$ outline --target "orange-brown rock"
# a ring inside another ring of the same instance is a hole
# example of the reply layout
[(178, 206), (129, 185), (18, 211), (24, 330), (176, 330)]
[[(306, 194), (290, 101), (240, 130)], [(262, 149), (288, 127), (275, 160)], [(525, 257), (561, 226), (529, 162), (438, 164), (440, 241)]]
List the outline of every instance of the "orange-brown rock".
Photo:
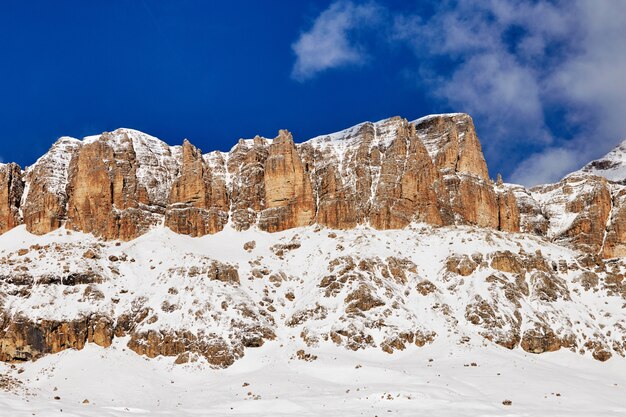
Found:
[[(168, 332), (162, 331), (150, 330), (150, 331), (138, 333), (132, 333), (128, 346), (132, 350), (138, 354), (147, 356), (151, 358), (159, 356), (177, 356), (186, 352), (198, 352), (198, 339), (195, 335), (188, 331)], [(237, 356), (231, 350), (226, 342), (222, 339), (216, 337), (215, 341), (209, 344), (205, 342), (206, 356), (207, 360), (213, 365), (224, 367), (231, 365), (239, 357), (244, 353), (239, 351)]]
[[(380, 170), (383, 155), (386, 149), (388, 138), (393, 137), (403, 119), (398, 117), (375, 123), (365, 123), (342, 132), (339, 138), (328, 136), (316, 138), (299, 146), (304, 163), (314, 167), (314, 189), (317, 200), (317, 222), (328, 227), (340, 229), (349, 229), (369, 222), (372, 202), (372, 197)], [(350, 146), (341, 146), (345, 143)]]
[(436, 225), (442, 225), (443, 221), (441, 216), (437, 191), (441, 185), (439, 175), (424, 145), (417, 136), (415, 126), (403, 120), (397, 129), (395, 138), (385, 151), (380, 168), (380, 174), (376, 190), (373, 196), (374, 202), (371, 209), (370, 220), (372, 226), (378, 229), (391, 229), (404, 227), (413, 221), (418, 221)]
[[(357, 213), (360, 202), (356, 202), (355, 193), (344, 184), (346, 179), (339, 171), (339, 167), (334, 162), (334, 156), (329, 148), (317, 148), (306, 142), (299, 149), (302, 155), (303, 163), (311, 166), (315, 165), (314, 190), (317, 200), (316, 223), (335, 229), (350, 229), (356, 226), (363, 218), (364, 212)], [(361, 167), (369, 168), (364, 156), (361, 162)], [(352, 155), (347, 163), (352, 164)]]
[[(612, 199), (610, 186), (604, 178), (588, 175), (573, 175), (567, 177), (557, 184), (536, 187), (531, 190), (536, 198), (542, 202), (546, 216), (550, 219), (555, 219), (551, 232), (553, 238), (571, 245), (587, 253), (600, 253), (605, 239), (605, 232), (612, 208)], [(564, 217), (572, 220), (566, 222), (558, 220)]]
[(81, 142), (75, 139), (65, 137), (59, 139), (48, 152), (26, 171), (25, 180), (29, 185), (22, 209), (24, 222), (28, 231), (39, 235), (48, 233), (61, 227), (66, 218), (66, 207), (68, 199), (67, 188), (70, 161), (79, 149)]
[(182, 164), (179, 176), (174, 182), (170, 193), (168, 206), (165, 218), (165, 225), (177, 233), (193, 236), (200, 236), (221, 231), (228, 220), (229, 201), (224, 180), (213, 173), (207, 162), (203, 159), (201, 151), (192, 145), (189, 141), (185, 140), (182, 147)]
[(450, 272), (462, 276), (469, 276), (475, 271), (478, 266), (476, 262), (466, 255), (455, 255), (449, 256), (446, 262), (446, 269)]
[(258, 136), (252, 140), (246, 141), (242, 139), (231, 151), (227, 164), (227, 170), (232, 179), (230, 192), (231, 206), (231, 214), (233, 226), (238, 230), (246, 230), (256, 223), (258, 213), (265, 208), (265, 194), (264, 165), (268, 155), (267, 141)]
[(63, 137), (27, 174), (28, 192), (23, 209), (26, 226), (33, 233), (44, 234), (62, 225), (108, 239), (133, 239), (162, 221), (175, 232), (196, 236), (220, 231), (230, 218), (237, 231), (254, 226), (272, 232), (317, 223), (334, 228), (350, 229), (361, 223), (380, 229), (402, 228), (414, 221), (437, 225), (468, 224), (510, 231), (519, 231), (520, 216), (514, 193), (496, 191), (488, 178), (485, 161), (470, 117), (462, 114), (430, 116), (411, 123), (397, 116), (375, 123), (365, 123), (335, 134), (318, 138), (296, 146), (289, 132), (282, 130), (273, 142), (256, 136), (253, 140), (242, 140), (227, 155), (217, 152), (205, 156), (187, 141), (180, 147), (172, 148), (140, 132), (124, 129), (79, 141)]
[(111, 320), (103, 316), (89, 316), (66, 321), (46, 320), (35, 321), (19, 316), (10, 316), (4, 313), (2, 317), (0, 332), (0, 362), (35, 360), (47, 353), (56, 353), (66, 349), (82, 349), (86, 343), (95, 343), (103, 347), (108, 347), (112, 343), (113, 333), (113, 326)]
[(524, 264), (519, 256), (515, 254), (510, 251), (506, 250), (507, 251), (498, 251), (493, 253), (491, 257), (491, 267), (497, 270), (504, 272), (518, 274), (525, 272)]
[(1, 234), (13, 228), (21, 223), (19, 210), (24, 187), (21, 168), (16, 164), (13, 163), (9, 164), (0, 164), (0, 234)]
[(554, 352), (560, 349), (562, 345), (560, 340), (551, 329), (545, 326), (537, 326), (536, 328), (525, 331), (521, 339), (520, 346), (526, 351), (532, 353)]
[(229, 220), (237, 231), (254, 226), (270, 232), (317, 223), (331, 228), (350, 229), (362, 224), (381, 229), (402, 228), (414, 221), (438, 225), (466, 224), (514, 232), (533, 233), (568, 242), (578, 249), (608, 257), (626, 255), (626, 201), (619, 185), (588, 173), (573, 174), (557, 184), (531, 189), (491, 181), (472, 120), (467, 114), (446, 114), (426, 117), (411, 123), (399, 117), (361, 125), (295, 145), (290, 134), (284, 130), (272, 141), (257, 137), (251, 140), (242, 140), (228, 153), (214, 152), (204, 156), (187, 141), (180, 147), (169, 147), (155, 138), (129, 129), (122, 129), (84, 140), (61, 138), (24, 176), (27, 194), (8, 208), (7, 175), (3, 176), (4, 205), (0, 207), (0, 232), (18, 224), (20, 212), (28, 230), (37, 234), (47, 233), (62, 225), (109, 239), (132, 239), (163, 222), (177, 233), (199, 236), (220, 231)]
[(564, 235), (568, 237), (572, 243), (579, 247), (588, 247), (595, 253), (600, 252), (604, 238), (606, 226), (611, 211), (612, 203), (611, 195), (605, 180), (601, 180), (599, 183), (595, 184), (592, 190), (588, 193), (581, 195), (575, 200), (571, 202), (565, 207), (568, 212), (579, 213), (573, 223), (566, 231)]
[(499, 211), (498, 198), (491, 184), (487, 181), (474, 177), (466, 175), (445, 175), (445, 181), (451, 206), (456, 223), (475, 225), (481, 227), (487, 227), (497, 229), (499, 225)]
[[(447, 191), (444, 199), (448, 201), (453, 218), (452, 223), (470, 224), (482, 227), (499, 228), (500, 224), (499, 220), (500, 208), (497, 195), (488, 174), (487, 167), (472, 119), (465, 114), (444, 115), (428, 116), (415, 122), (418, 135), (428, 151), (435, 165), (443, 177)], [(505, 227), (513, 226), (505, 223)], [(512, 196), (510, 200), (516, 198)]]
[[(167, 145), (125, 129), (104, 134), (94, 141), (84, 144), (70, 163), (68, 192), (69, 196), (66, 228), (87, 232), (106, 239), (130, 240), (142, 234), (161, 221), (170, 188), (169, 182), (174, 174), (170, 165), (161, 165), (160, 160), (172, 157)], [(150, 178), (139, 174), (139, 170), (150, 171)], [(139, 150), (143, 154), (138, 158)], [(155, 155), (161, 153), (160, 158)]]
[(277, 138), (272, 141), (264, 167), (265, 210), (261, 212), (259, 223), (261, 229), (272, 232), (310, 225), (315, 217), (315, 202), (313, 196), (310, 174), (303, 163), (297, 151), (291, 134), (285, 130), (281, 130)]
[(484, 329), (480, 334), (487, 339), (499, 345), (512, 349), (517, 346), (520, 340), (519, 334), (521, 323), (521, 317), (517, 311), (513, 314), (503, 309), (501, 311), (498, 304), (491, 303), (476, 294), (475, 301), (466, 306), (465, 318), (471, 323)]
[(626, 256), (626, 189), (618, 189), (612, 199), (612, 211), (606, 229), (606, 235), (603, 243), (601, 255), (605, 258), (609, 258), (622, 257)]
[(159, 356), (179, 356), (187, 352), (195, 353), (203, 356), (211, 366), (218, 368), (226, 368), (244, 355), (244, 347), (259, 347), (263, 345), (265, 340), (272, 340), (275, 336), (271, 329), (263, 328), (255, 328), (236, 336), (239, 338), (228, 340), (215, 334), (197, 335), (189, 331), (179, 331), (151, 330), (139, 332), (131, 332), (128, 347), (138, 354), (153, 358)]
[(547, 234), (549, 225), (549, 221), (542, 209), (538, 201), (534, 199), (530, 191), (521, 185), (506, 184), (505, 190), (514, 194), (516, 204), (516, 208), (512, 209), (513, 216), (510, 218), (515, 219), (515, 211), (517, 211), (519, 218), (519, 231), (543, 236)]
[(503, 231), (512, 232), (520, 232), (520, 212), (517, 201), (514, 194), (511, 190), (498, 188), (497, 190), (498, 212), (498, 229)]
[(428, 116), (415, 122), (420, 137), (428, 149), (437, 168), (444, 173), (457, 173), (471, 175), (485, 180), (489, 179), (487, 167), (472, 119), (468, 114), (450, 114), (443, 115)]

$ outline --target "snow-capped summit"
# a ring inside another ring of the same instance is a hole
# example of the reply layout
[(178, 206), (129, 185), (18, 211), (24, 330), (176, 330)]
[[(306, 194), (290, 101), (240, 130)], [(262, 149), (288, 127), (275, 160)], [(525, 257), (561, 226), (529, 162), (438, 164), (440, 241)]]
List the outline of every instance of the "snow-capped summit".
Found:
[(590, 162), (581, 169), (580, 172), (601, 176), (609, 180), (619, 182), (626, 180), (626, 139), (603, 157)]

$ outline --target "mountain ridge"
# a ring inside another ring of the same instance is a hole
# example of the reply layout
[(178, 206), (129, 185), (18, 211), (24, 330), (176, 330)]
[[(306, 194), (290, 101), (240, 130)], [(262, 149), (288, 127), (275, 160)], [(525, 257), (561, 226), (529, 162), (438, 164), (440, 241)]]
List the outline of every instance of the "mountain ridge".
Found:
[[(571, 174), (558, 183), (528, 188), (512, 184), (495, 183), (489, 177), (486, 162), (470, 116), (460, 113), (424, 116), (411, 122), (396, 116), (376, 122), (364, 122), (344, 130), (295, 143), (289, 131), (280, 131), (281, 145), (268, 138), (241, 139), (227, 152), (216, 151), (204, 153), (186, 140), (181, 145), (171, 146), (154, 137), (133, 129), (123, 128), (79, 140), (63, 136), (34, 164), (23, 170), (9, 163), (0, 167), (0, 234), (23, 222), (34, 234), (44, 234), (63, 226), (109, 239), (132, 240), (163, 221), (177, 232), (198, 236), (219, 231), (228, 223), (239, 231), (254, 226), (270, 232), (316, 223), (333, 228), (351, 228), (366, 223), (377, 229), (401, 228), (415, 220), (435, 225), (466, 224), (517, 232), (533, 233), (564, 241), (577, 247), (599, 251), (605, 257), (626, 255), (626, 233), (614, 229), (606, 249), (601, 231), (585, 226), (585, 238), (570, 239), (576, 218), (582, 223), (592, 221), (609, 230), (621, 221), (621, 187), (613, 181), (602, 182), (602, 171), (592, 169), (596, 161)], [(584, 178), (590, 186), (581, 188), (579, 205), (594, 204), (592, 211), (602, 212), (591, 220), (576, 207), (564, 207), (570, 218), (562, 215), (564, 197), (576, 178)], [(620, 162), (610, 161), (617, 148), (604, 158), (614, 167)], [(99, 226), (83, 221), (82, 217), (93, 217)], [(554, 187), (562, 189), (551, 199)], [(176, 183), (176, 199), (170, 198)]]
[(426, 117), (414, 123), (398, 117), (356, 127), (296, 145), (291, 134), (283, 129), (272, 141), (260, 137), (239, 141), (229, 153), (203, 153), (188, 141), (173, 148), (148, 135), (126, 129), (91, 137), (83, 144), (66, 138), (26, 171), (13, 164), (0, 166), (0, 297), (0, 360), (10, 362), (30, 361), (68, 349), (83, 349), (88, 342), (107, 347), (119, 339), (139, 355), (175, 357), (176, 364), (199, 360), (214, 368), (229, 367), (249, 350), (272, 340), (307, 353), (329, 343), (351, 350), (377, 349), (387, 353), (422, 347), (438, 340), (454, 345), (482, 346), (487, 343), (537, 354), (565, 349), (603, 361), (626, 354), (625, 310), (626, 302), (626, 187), (598, 176), (580, 172), (557, 183), (531, 188), (491, 180), (471, 118), (461, 113)]

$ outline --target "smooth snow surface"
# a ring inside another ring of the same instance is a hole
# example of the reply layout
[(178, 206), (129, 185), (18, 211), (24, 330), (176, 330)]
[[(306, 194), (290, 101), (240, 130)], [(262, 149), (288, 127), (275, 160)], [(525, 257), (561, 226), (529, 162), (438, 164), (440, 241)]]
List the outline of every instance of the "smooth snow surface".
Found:
[[(404, 416), (622, 416), (626, 415), (626, 361), (621, 358), (605, 363), (584, 359), (570, 352), (535, 355), (493, 347), (453, 347), (439, 342), (419, 350), (390, 355), (373, 351), (354, 353), (330, 346), (317, 352), (319, 358), (311, 363), (289, 358), (293, 351), (275, 341), (255, 350), (226, 370), (212, 370), (200, 364), (174, 366), (168, 358), (147, 360), (126, 349), (121, 339), (112, 348), (104, 349), (89, 344), (83, 351), (66, 351), (23, 366), (24, 372), (9, 371), (29, 388), (13, 393), (0, 392), (0, 416), (8, 416), (162, 416), (383, 416), (387, 415)], [(513, 401), (511, 406), (502, 405), (503, 400)], [(10, 367), (3, 363), (0, 369), (4, 372)]]

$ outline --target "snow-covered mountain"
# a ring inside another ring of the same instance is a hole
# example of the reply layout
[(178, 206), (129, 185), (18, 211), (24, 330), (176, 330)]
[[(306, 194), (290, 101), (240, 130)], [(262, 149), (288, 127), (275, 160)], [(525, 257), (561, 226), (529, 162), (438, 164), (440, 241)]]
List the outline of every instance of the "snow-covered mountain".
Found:
[(592, 161), (583, 167), (579, 172), (601, 176), (615, 182), (623, 182), (626, 178), (626, 141), (624, 141), (617, 146), (603, 157), (597, 160)]
[[(329, 391), (363, 389), (365, 394), (342, 400), (355, 406), (360, 400), (385, 413), (387, 407), (410, 414), (419, 398), (424, 409), (436, 409), (449, 385), (459, 399), (468, 394), (455, 367), (475, 367), (470, 363), (450, 362), (449, 354), (476, 358), (489, 374), (512, 373), (507, 384), (490, 393), (501, 397), (490, 410), (496, 415), (526, 376), (554, 382), (544, 368), (554, 366), (578, 382), (577, 369), (599, 379), (606, 368), (625, 369), (626, 344), (626, 204), (620, 179), (586, 167), (555, 184), (531, 188), (491, 180), (471, 118), (463, 114), (428, 116), (412, 122), (397, 117), (354, 127), (297, 144), (286, 130), (273, 139), (257, 138), (239, 141), (230, 152), (203, 153), (189, 142), (173, 147), (148, 135), (127, 128), (82, 139), (62, 138), (32, 166), (23, 170), (15, 164), (0, 165), (0, 359), (5, 373), (0, 384), (21, 395), (35, 392), (40, 409), (56, 410), (54, 386), (71, 393), (65, 412), (120, 415), (130, 412), (159, 412), (154, 401), (133, 400), (123, 392), (137, 392), (137, 386), (121, 384), (125, 407), (114, 399), (110, 409), (96, 382), (86, 382), (84, 391), (58, 379), (63, 373), (84, 381), (88, 366), (105, 379), (107, 365), (140, 369), (127, 352), (152, 358), (154, 366), (189, 383), (202, 372), (232, 381), (244, 374), (263, 385), (264, 413), (323, 415), (324, 393), (313, 387), (317, 399), (304, 409), (270, 396), (272, 379), (255, 374), (262, 367), (307, 386), (328, 381), (330, 369), (350, 363), (349, 376), (366, 363), (375, 368), (344, 380), (334, 376)], [(227, 414), (228, 405), (252, 416), (258, 409), (244, 406), (226, 387), (215, 387), (216, 397), (203, 402), (170, 387), (157, 389), (180, 396), (195, 408), (179, 411), (173, 401), (163, 399), (167, 412), (177, 415), (206, 414), (209, 401), (215, 412)], [(597, 388), (585, 393), (573, 387), (569, 415), (585, 411), (580, 399), (605, 397), (616, 403), (606, 411), (626, 408), (613, 392)], [(416, 393), (410, 381), (422, 372), (420, 367), (435, 367), (445, 379), (429, 392), (422, 384)], [(395, 369), (386, 392), (374, 383), (388, 369)], [(18, 416), (21, 402), (0, 395), (0, 399)], [(517, 396), (532, 414), (534, 397)], [(335, 413), (343, 409), (335, 391), (330, 402)], [(471, 403), (468, 414), (485, 414), (482, 405)], [(241, 397), (256, 400), (256, 388), (249, 388)], [(351, 386), (352, 377), (376, 388)], [(283, 396), (295, 393), (275, 381)], [(400, 377), (403, 362), (412, 376)], [(98, 404), (79, 404), (81, 395)], [(626, 380), (611, 376), (611, 383), (625, 384)], [(489, 358), (502, 358), (496, 367)]]

